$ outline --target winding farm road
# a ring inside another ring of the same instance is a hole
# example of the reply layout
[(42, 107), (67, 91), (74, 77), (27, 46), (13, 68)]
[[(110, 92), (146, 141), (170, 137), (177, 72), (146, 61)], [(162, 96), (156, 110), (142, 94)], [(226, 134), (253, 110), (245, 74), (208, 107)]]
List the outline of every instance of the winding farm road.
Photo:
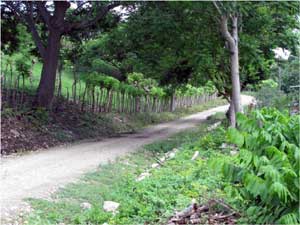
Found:
[[(93, 142), (76, 144), (65, 147), (57, 147), (46, 150), (25, 154), (20, 156), (6, 157), (1, 158), (0, 198), (2, 218), (18, 213), (24, 204), (23, 199), (31, 197), (36, 198), (46, 198), (59, 187), (64, 185), (77, 179), (85, 173), (97, 168), (101, 164), (106, 163), (126, 154), (134, 151), (143, 145), (150, 143), (157, 140), (166, 138), (171, 135), (178, 132), (195, 126), (208, 117), (218, 112), (223, 112), (228, 109), (228, 105), (217, 107), (179, 119), (175, 121), (164, 123), (148, 127), (137, 133), (128, 135), (124, 137), (110, 138), (105, 139), (99, 142)], [(242, 105), (248, 105), (253, 99), (253, 97), (244, 95), (242, 98)]]

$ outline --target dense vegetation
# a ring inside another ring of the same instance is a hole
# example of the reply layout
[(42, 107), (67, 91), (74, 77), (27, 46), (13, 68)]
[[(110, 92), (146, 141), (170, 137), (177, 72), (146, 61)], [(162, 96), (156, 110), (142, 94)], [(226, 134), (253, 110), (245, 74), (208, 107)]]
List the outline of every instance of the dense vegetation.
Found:
[[(238, 130), (232, 128), (227, 131), (226, 127), (222, 126), (207, 134), (207, 125), (202, 125), (196, 130), (182, 133), (164, 141), (158, 142), (145, 146), (143, 151), (121, 160), (117, 163), (101, 167), (99, 171), (88, 175), (79, 183), (70, 185), (53, 197), (56, 201), (31, 200), (33, 206), (36, 210), (28, 219), (33, 222), (48, 224), (61, 222), (78, 224), (87, 223), (97, 224), (106, 222), (110, 224), (133, 224), (148, 223), (152, 224), (163, 223), (177, 210), (184, 208), (194, 199), (202, 203), (210, 199), (223, 199), (242, 215), (237, 223), (256, 223), (297, 224), (300, 220), (298, 204), (299, 206), (299, 116), (289, 116), (274, 109), (264, 109), (254, 111), (247, 116), (239, 115), (238, 120), (239, 126)], [(103, 211), (102, 202), (109, 199), (117, 202), (121, 205), (116, 215)], [(177, 149), (175, 157), (167, 161), (161, 166), (153, 168), (152, 165), (167, 152), (173, 151)], [(92, 203), (92, 208), (83, 212), (79, 205), (85, 201)], [(151, 175), (138, 182), (136, 178), (145, 171), (149, 171)], [(190, 160), (197, 150), (199, 154), (195, 160)]]
[[(220, 199), (236, 212), (233, 223), (300, 224), (299, 208), (300, 132), (299, 101), (300, 81), (299, 76), (299, 17), (299, 2), (287, 1), (234, 1), (188, 2), (164, 1), (160, 2), (144, 1), (5, 1), (1, 3), (1, 60), (1, 122), (2, 140), (1, 153), (6, 154), (22, 149), (34, 149), (87, 138), (94, 138), (130, 132), (147, 125), (170, 120), (228, 102), (230, 106), (226, 114), (205, 122), (196, 130), (184, 132), (169, 139), (145, 146), (143, 150), (120, 160), (116, 163), (102, 166), (99, 171), (89, 174), (80, 182), (69, 185), (53, 196), (54, 201), (31, 199), (30, 202), (35, 211), (23, 218), (30, 224), (156, 224), (166, 223), (175, 211), (185, 209), (193, 200), (201, 204), (212, 199)], [(113, 214), (105, 211), (102, 204), (106, 199), (121, 203), (118, 212)], [(257, 102), (243, 109), (241, 102), (241, 91), (246, 91), (255, 97)], [(213, 121), (222, 121), (221, 126), (214, 130), (206, 128)], [(161, 163), (160, 158), (174, 152), (173, 157)], [(88, 210), (80, 207), (83, 202), (90, 202), (91, 206)], [(275, 53), (275, 49), (288, 52), (287, 57)], [(145, 171), (149, 174), (144, 179), (138, 180), (138, 176)], [(208, 217), (203, 216), (200, 223), (212, 223)]]
[[(43, 65), (34, 103), (34, 105), (50, 108), (56, 89), (60, 90), (68, 88), (69, 96), (73, 96), (79, 79), (92, 76), (94, 80), (99, 75), (111, 76), (121, 81), (127, 80), (129, 73), (143, 73), (146, 79), (154, 79), (160, 88), (166, 88), (170, 97), (175, 92), (177, 88), (188, 83), (195, 87), (202, 87), (211, 79), (220, 94), (232, 104), (230, 113), (231, 125), (235, 126), (234, 115), (241, 110), (239, 91), (248, 84), (256, 84), (261, 80), (269, 78), (271, 74), (270, 67), (276, 63), (273, 50), (279, 47), (290, 51), (293, 57), (297, 57), (299, 24), (297, 20), (298, 6), (296, 2), (228, 2), (224, 3), (216, 2), (96, 2), (72, 2), (72, 8), (70, 3), (57, 1), (52, 4), (19, 1), (1, 3), (2, 16), (4, 53), (10, 55), (20, 52), (22, 57), (16, 63), (23, 61), (23, 66), (16, 65), (20, 77), (24, 77), (28, 73), (31, 55), (35, 55)], [(60, 73), (68, 67), (74, 77), (72, 87), (62, 87)], [(28, 35), (28, 31), (32, 33), (32, 38)], [(52, 48), (53, 52), (45, 51)], [(84, 92), (83, 84), (80, 91)], [(57, 25), (60, 29), (53, 29)], [(13, 33), (18, 34), (13, 37)]]
[(244, 199), (246, 203), (252, 205), (247, 211), (248, 216), (257, 223), (296, 224), (300, 222), (299, 213), (299, 196), (300, 192), (299, 180), (300, 150), (299, 146), (300, 116), (291, 116), (270, 108), (264, 108), (259, 111), (255, 111), (248, 117), (241, 114), (238, 117), (239, 130), (232, 128), (227, 131), (229, 141), (237, 146), (240, 151), (237, 157), (235, 157), (229, 162), (225, 162), (221, 160), (216, 160), (216, 167), (220, 169), (225, 177), (234, 185), (228, 187), (234, 197)]

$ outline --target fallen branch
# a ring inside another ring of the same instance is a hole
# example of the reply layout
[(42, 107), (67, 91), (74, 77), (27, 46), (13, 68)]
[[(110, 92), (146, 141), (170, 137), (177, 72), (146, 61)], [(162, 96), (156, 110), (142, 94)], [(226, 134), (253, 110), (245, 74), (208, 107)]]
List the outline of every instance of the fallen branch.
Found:
[[(211, 199), (206, 202), (206, 204), (200, 205), (194, 202), (182, 211), (175, 213), (176, 214), (168, 219), (167, 225), (191, 224), (218, 224), (222, 223), (227, 224), (235, 224), (237, 220), (240, 216), (239, 213), (233, 210), (232, 207), (225, 203), (220, 200), (215, 199)], [(221, 205), (226, 211), (220, 211), (216, 209), (215, 205)]]
[(215, 220), (219, 220), (223, 219), (236, 215), (236, 213), (235, 212), (225, 215), (218, 215), (211, 217), (211, 218)]
[(209, 201), (214, 202), (222, 206), (229, 211), (231, 211), (235, 213), (236, 215), (240, 216), (240, 213), (239, 213), (229, 205), (221, 201), (216, 199), (213, 199)]

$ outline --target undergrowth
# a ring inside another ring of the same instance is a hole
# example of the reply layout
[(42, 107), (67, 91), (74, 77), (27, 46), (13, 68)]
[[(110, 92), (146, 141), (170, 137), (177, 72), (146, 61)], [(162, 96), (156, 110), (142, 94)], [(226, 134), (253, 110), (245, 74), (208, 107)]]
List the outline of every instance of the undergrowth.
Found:
[[(102, 166), (96, 172), (88, 174), (79, 182), (69, 185), (54, 196), (52, 201), (37, 199), (31, 199), (30, 201), (35, 211), (26, 218), (29, 224), (54, 224), (62, 222), (68, 224), (164, 224), (175, 211), (185, 209), (195, 198), (200, 204), (210, 199), (222, 199), (241, 215), (238, 223), (248, 224), (253, 223), (270, 223), (295, 224), (299, 223), (299, 152), (299, 117), (291, 117), (273, 109), (264, 109), (260, 111), (255, 111), (248, 117), (244, 115), (238, 115), (239, 130), (231, 128), (227, 130), (222, 126), (207, 133), (207, 123), (193, 130), (183, 132), (165, 140), (146, 145), (143, 149), (114, 163)], [(152, 168), (153, 163), (163, 154), (174, 149), (177, 148), (175, 157), (165, 162), (158, 168)], [(118, 212), (114, 215), (103, 210), (103, 202), (108, 200), (119, 202)], [(140, 181), (135, 180), (139, 175), (148, 169), (150, 176)], [(83, 202), (88, 202), (92, 204), (92, 209), (84, 210), (79, 206)], [(196, 160), (190, 160), (197, 150), (199, 154)]]
[[(223, 152), (215, 151), (224, 141), (224, 129), (220, 128), (208, 134), (206, 129), (208, 124), (203, 124), (198, 128), (190, 131), (186, 131), (169, 138), (146, 146), (140, 151), (120, 160), (116, 163), (101, 166), (97, 172), (91, 173), (85, 176), (80, 182), (69, 185), (60, 191), (54, 196), (52, 201), (37, 199), (30, 199), (31, 204), (35, 210), (27, 219), (30, 224), (53, 224), (63, 222), (67, 224), (101, 224), (106, 222), (109, 224), (153, 224), (162, 223), (177, 210), (183, 209), (194, 199), (203, 202), (211, 198), (227, 198), (221, 189), (224, 185), (220, 176), (216, 176), (210, 169), (209, 162), (212, 158), (221, 157), (230, 159), (227, 149)], [(170, 160), (165, 162), (160, 168), (150, 169), (151, 176), (139, 182), (135, 179), (147, 168), (151, 168), (151, 164), (156, 163), (156, 158), (162, 156), (160, 155), (175, 148), (178, 148), (176, 155)], [(120, 206), (116, 215), (103, 211), (102, 205), (104, 200), (109, 200), (119, 202)], [(79, 207), (81, 202), (88, 202), (92, 204), (91, 210), (84, 210)], [(200, 154), (196, 160), (190, 160), (197, 150)]]
[(245, 214), (251, 222), (261, 224), (269, 223), (274, 224), (300, 224), (299, 202), (300, 190), (299, 176), (300, 164), (300, 151), (299, 147), (300, 135), (300, 116), (291, 116), (287, 114), (271, 108), (263, 108), (262, 110), (253, 112), (248, 116), (241, 114), (238, 115), (238, 120), (239, 130), (230, 128), (227, 133), (229, 142), (233, 143), (239, 148), (240, 152), (229, 162), (220, 159), (215, 159), (213, 168), (225, 177), (230, 183), (226, 188), (233, 198), (240, 199), (247, 209)]

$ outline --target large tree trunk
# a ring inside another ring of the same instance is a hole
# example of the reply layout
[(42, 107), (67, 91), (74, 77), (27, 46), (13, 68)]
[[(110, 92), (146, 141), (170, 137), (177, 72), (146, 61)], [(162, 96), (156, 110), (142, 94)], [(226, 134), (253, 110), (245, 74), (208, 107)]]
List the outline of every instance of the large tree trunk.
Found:
[[(105, 5), (97, 10), (98, 11), (95, 17), (79, 22), (80, 18), (73, 23), (65, 20), (66, 11), (71, 5), (69, 1), (54, 1), (54, 11), (52, 6), (48, 12), (47, 1), (22, 1), (27, 3), (21, 5), (19, 1), (11, 2), (7, 2), (7, 4), (17, 17), (26, 22), (32, 34), (35, 43), (39, 51), (41, 57), (44, 62), (40, 81), (34, 105), (50, 108), (51, 103), (54, 95), (55, 81), (55, 72), (57, 68), (58, 57), (60, 46), (60, 40), (62, 35), (70, 34), (73, 31), (78, 31), (82, 29), (87, 29), (103, 19), (109, 11), (121, 4), (119, 1), (114, 1), (110, 4)], [(36, 27), (36, 20), (33, 18), (38, 18), (39, 20), (44, 22), (45, 27), (49, 32), (47, 47), (46, 49)], [(120, 76), (120, 72), (118, 70), (116, 76)], [(23, 14), (23, 11), (29, 12)]]
[(52, 100), (54, 95), (55, 83), (56, 73), (58, 62), (59, 57), (60, 43), (61, 35), (60, 31), (53, 29), (54, 30), (50, 30), (47, 45), (46, 53), (44, 62), (41, 75), (41, 79), (39, 84), (36, 98), (36, 102), (37, 106), (49, 108), (51, 105)]
[(46, 12), (43, 13), (43, 17), (46, 22), (47, 26), (48, 26), (49, 32), (47, 43), (46, 54), (42, 55), (43, 59), (43, 66), (41, 76), (41, 78), (37, 92), (36, 100), (35, 102), (37, 106), (49, 108), (51, 107), (51, 103), (53, 99), (55, 87), (56, 70), (57, 70), (59, 56), (61, 35), (65, 32), (67, 24), (64, 19), (66, 11), (70, 6), (70, 3), (66, 1), (54, 1), (54, 11), (52, 16), (49, 14), (45, 15)]

